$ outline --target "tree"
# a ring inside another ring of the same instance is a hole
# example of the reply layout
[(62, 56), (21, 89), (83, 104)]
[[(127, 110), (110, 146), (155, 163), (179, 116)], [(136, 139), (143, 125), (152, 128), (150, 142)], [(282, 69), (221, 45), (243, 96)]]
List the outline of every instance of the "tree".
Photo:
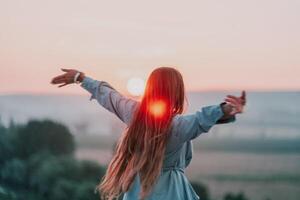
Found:
[(1, 178), (2, 181), (9, 185), (16, 187), (24, 186), (25, 185), (26, 177), (27, 170), (26, 165), (22, 160), (15, 158), (16, 159), (12, 159), (9, 161), (5, 162), (0, 174)]
[(75, 148), (75, 145), (73, 137), (68, 129), (64, 126), (60, 124), (47, 120), (43, 121), (31, 121), (25, 126), (20, 128), (15, 135), (14, 142), (14, 146), (18, 148), (15, 149), (15, 155), (23, 159), (28, 159), (32, 154), (43, 152), (43, 151), (48, 152), (54, 155), (69, 155), (73, 153)]
[(31, 121), (24, 125), (12, 125), (8, 128), (0, 129), (0, 199), (7, 200), (53, 200), (67, 200), (71, 199), (76, 200), (99, 200), (99, 194), (94, 192), (97, 185), (105, 173), (105, 167), (100, 166), (98, 163), (91, 161), (79, 161), (74, 157), (74, 153), (75, 146), (73, 137), (67, 128), (60, 124), (46, 120), (47, 121)]
[(8, 133), (6, 131), (0, 130), (0, 170), (4, 163), (13, 157), (13, 147), (11, 143), (11, 139), (8, 137)]

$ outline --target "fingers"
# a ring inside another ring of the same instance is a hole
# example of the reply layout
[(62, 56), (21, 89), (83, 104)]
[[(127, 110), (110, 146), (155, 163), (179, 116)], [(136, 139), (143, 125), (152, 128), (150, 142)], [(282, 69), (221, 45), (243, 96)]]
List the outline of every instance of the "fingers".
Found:
[(231, 110), (230, 115), (235, 115), (236, 114), (244, 112), (243, 111), (243, 107), (239, 104), (234, 104), (229, 102), (229, 104), (227, 101), (227, 105), (228, 104), (231, 106)]
[(231, 105), (232, 109), (231, 113), (229, 114), (234, 115), (238, 113), (242, 113), (243, 111), (243, 105), (241, 101), (243, 101), (239, 98), (228, 95), (226, 99), (225, 100), (226, 103), (230, 105)]
[(69, 83), (72, 83), (73, 81), (73, 73), (69, 72), (69, 74), (67, 71), (67, 73), (54, 77), (51, 81), (52, 84)]
[(56, 84), (67, 83), (68, 82), (67, 79), (63, 78), (58, 78), (60, 79), (56, 79), (52, 81), (52, 84)]
[(244, 106), (246, 103), (246, 92), (244, 91), (243, 90), (240, 97), (238, 97), (231, 95), (227, 95), (225, 99), (224, 99), (226, 103), (230, 105), (232, 107), (232, 111), (229, 113), (232, 115), (239, 114), (237, 113), (242, 113), (243, 111)]
[(61, 84), (57, 87), (62, 87), (72, 83), (74, 82), (74, 77), (77, 72), (77, 71), (78, 70), (70, 69), (61, 68), (62, 71), (65, 72), (64, 74), (54, 77), (51, 81), (52, 84)]
[(65, 83), (63, 84), (58, 86), (59, 88), (67, 85), (71, 83)]
[(234, 104), (239, 104), (240, 103), (239, 100), (235, 99), (237, 98), (228, 97), (228, 95), (226, 99), (225, 97), (225, 102), (231, 103)]
[(242, 104), (245, 105), (246, 103), (246, 93), (243, 89), (240, 99), (242, 100)]
[(62, 71), (67, 72), (71, 71), (71, 69), (69, 69), (61, 68)]
[(58, 84), (62, 83), (69, 82), (67, 77), (65, 76), (59, 76), (54, 78), (53, 78), (51, 82), (53, 84)]
[(246, 95), (245, 91), (243, 91), (241, 96), (239, 97), (238, 97), (231, 95), (227, 95), (227, 98), (233, 99), (240, 103), (240, 104), (245, 105), (246, 103)]
[(229, 115), (234, 115), (238, 113), (239, 113), (239, 109), (238, 108), (235, 104), (229, 102), (225, 102), (229, 105), (230, 105), (231, 109), (231, 113), (230, 111)]
[(245, 90), (243, 90), (240, 98), (245, 99), (246, 99), (246, 94)]
[(232, 106), (237, 107), (238, 107), (238, 108), (242, 106), (242, 101), (241, 99), (231, 95), (229, 95), (224, 99), (226, 103), (230, 103)]
[(240, 98), (232, 95), (228, 95), (225, 97), (234, 99), (238, 101), (239, 101)]
[(233, 115), (239, 113), (241, 113), (243, 109), (240, 103), (237, 102), (231, 99), (227, 100), (226, 99), (226, 103), (230, 105), (232, 108), (232, 110), (230, 114)]
[(53, 84), (61, 83), (63, 81), (64, 83), (65, 78), (65, 74), (59, 76), (57, 76), (52, 79), (51, 82)]

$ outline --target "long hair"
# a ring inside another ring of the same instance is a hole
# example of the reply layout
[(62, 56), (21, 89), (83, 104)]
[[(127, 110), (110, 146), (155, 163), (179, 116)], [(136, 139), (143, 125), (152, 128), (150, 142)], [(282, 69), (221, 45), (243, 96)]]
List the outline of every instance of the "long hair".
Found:
[(161, 67), (154, 70), (150, 75), (147, 82), (144, 94), (138, 108), (136, 110), (130, 124), (125, 132), (120, 139), (116, 148), (116, 152), (111, 161), (102, 182), (98, 187), (100, 191), (102, 198), (110, 200), (118, 198), (121, 193), (128, 191), (133, 182), (136, 175), (139, 173), (141, 185), (140, 199), (145, 199), (150, 192), (159, 176), (161, 171), (165, 151), (172, 119), (177, 114), (182, 114), (184, 107), (185, 95), (183, 79), (181, 75), (176, 69), (167, 67)]

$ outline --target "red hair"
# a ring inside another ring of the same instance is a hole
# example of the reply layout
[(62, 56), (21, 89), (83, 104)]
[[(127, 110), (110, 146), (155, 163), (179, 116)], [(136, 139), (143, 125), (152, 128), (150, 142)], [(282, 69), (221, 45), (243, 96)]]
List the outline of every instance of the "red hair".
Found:
[(149, 194), (159, 176), (162, 167), (165, 150), (171, 124), (174, 115), (183, 113), (185, 96), (184, 85), (182, 76), (176, 69), (167, 67), (161, 67), (154, 70), (151, 74), (148, 79), (143, 97), (139, 106), (135, 112), (134, 116), (128, 128), (119, 141), (116, 148), (116, 152), (111, 161), (102, 182), (98, 187), (100, 189), (101, 195), (104, 199), (111, 200), (118, 197), (122, 193), (128, 191), (136, 175), (139, 174), (141, 183), (141, 189), (140, 198), (143, 199)]

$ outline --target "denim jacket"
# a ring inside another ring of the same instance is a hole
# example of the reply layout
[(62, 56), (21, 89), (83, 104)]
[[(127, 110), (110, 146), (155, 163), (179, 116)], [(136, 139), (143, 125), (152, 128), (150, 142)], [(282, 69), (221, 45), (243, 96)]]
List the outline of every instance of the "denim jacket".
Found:
[[(199, 199), (198, 195), (196, 194), (184, 173), (186, 167), (190, 164), (193, 153), (191, 141), (196, 138), (202, 133), (207, 133), (216, 123), (226, 123), (234, 121), (236, 117), (233, 117), (225, 121), (220, 119), (224, 114), (220, 105), (211, 105), (203, 108), (192, 114), (186, 115), (177, 115), (173, 118), (170, 131), (170, 136), (166, 146), (166, 150), (163, 162), (163, 166), (159, 177), (151, 192), (147, 198), (147, 200), (192, 200)], [(105, 108), (116, 115), (116, 116), (128, 126), (137, 107), (139, 106), (139, 102), (123, 96), (106, 82), (95, 80), (86, 76), (81, 85), (85, 89), (91, 94), (91, 99), (95, 99)], [(140, 179), (137, 174), (131, 187), (124, 195), (123, 200), (139, 200), (140, 184)]]

